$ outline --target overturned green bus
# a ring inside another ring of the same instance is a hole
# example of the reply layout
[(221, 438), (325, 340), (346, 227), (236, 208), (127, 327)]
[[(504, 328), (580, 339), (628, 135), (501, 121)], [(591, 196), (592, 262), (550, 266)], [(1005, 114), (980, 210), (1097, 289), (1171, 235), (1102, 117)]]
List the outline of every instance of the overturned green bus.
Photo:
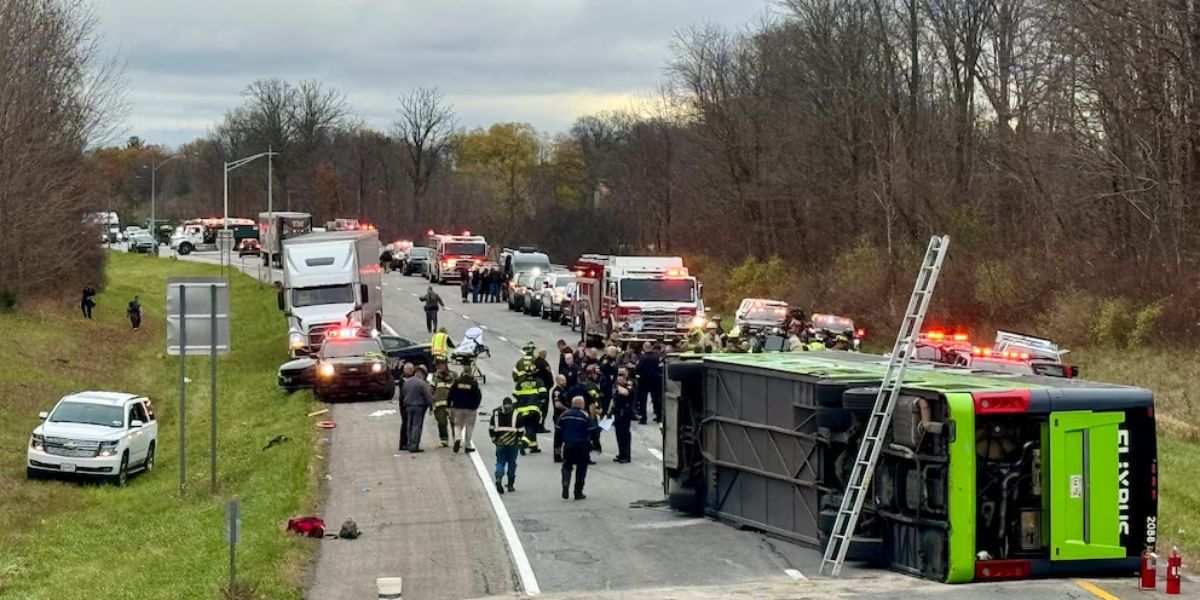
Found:
[[(1156, 544), (1157, 466), (1153, 396), (1148, 390), (1075, 380), (992, 373), (914, 362), (908, 370), (892, 423), (848, 557), (912, 575), (950, 583), (989, 580), (1136, 572), (1141, 553)], [(875, 355), (829, 351), (806, 353), (679, 355), (668, 358), (665, 396), (664, 489), (672, 507), (755, 529), (822, 549), (835, 518), (860, 439), (887, 363)]]

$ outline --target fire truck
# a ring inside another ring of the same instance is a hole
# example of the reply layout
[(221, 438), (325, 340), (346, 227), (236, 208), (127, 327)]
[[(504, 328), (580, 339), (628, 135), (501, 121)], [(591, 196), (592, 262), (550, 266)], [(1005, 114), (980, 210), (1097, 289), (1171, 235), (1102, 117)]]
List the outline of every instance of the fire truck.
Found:
[(572, 269), (578, 278), (576, 303), (585, 335), (594, 341), (614, 335), (619, 342), (648, 341), (679, 342), (699, 318), (703, 318), (702, 287), (688, 272), (680, 257), (619, 256), (587, 254), (580, 257)]
[(483, 236), (472, 236), (468, 230), (459, 235), (437, 234), (430, 229), (426, 244), (434, 253), (426, 275), (433, 284), (459, 279), (463, 272), (467, 272), (482, 264), (487, 259), (488, 247), (486, 240)]

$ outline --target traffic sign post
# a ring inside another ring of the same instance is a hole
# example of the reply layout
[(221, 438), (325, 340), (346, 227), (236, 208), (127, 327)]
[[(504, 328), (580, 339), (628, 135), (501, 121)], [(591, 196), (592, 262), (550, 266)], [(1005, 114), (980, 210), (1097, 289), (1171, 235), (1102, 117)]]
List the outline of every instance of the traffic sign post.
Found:
[(230, 343), (229, 313), (230, 303), (228, 280), (217, 277), (170, 277), (167, 286), (167, 353), (180, 359), (179, 382), (180, 397), (179, 402), (179, 492), (182, 497), (186, 490), (186, 359), (188, 355), (208, 355), (210, 359), (211, 408), (210, 431), (210, 487), (216, 491), (217, 409), (217, 356), (228, 354)]
[(233, 591), (236, 579), (236, 547), (240, 541), (241, 533), (240, 500), (234, 499), (228, 502), (226, 508), (226, 527), (225, 531), (227, 540), (229, 544), (229, 568), (230, 572), (229, 577), (229, 589)]
[(217, 231), (217, 245), (220, 255), (222, 271), (222, 276), (226, 275), (226, 264), (231, 265), (231, 255), (234, 245), (234, 235), (232, 230), (228, 229), (222, 229)]

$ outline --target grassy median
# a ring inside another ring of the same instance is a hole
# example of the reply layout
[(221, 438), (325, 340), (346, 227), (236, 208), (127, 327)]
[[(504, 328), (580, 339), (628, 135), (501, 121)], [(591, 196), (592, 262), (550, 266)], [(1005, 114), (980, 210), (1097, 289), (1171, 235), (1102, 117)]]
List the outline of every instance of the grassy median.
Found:
[[(275, 387), (275, 369), (285, 356), (285, 331), (271, 290), (244, 276), (233, 277), (232, 353), (218, 360), (219, 435), (218, 492), (209, 492), (209, 364), (207, 358), (188, 359), (187, 426), (188, 492), (182, 500), (178, 493), (178, 358), (165, 355), (165, 284), (170, 275), (218, 275), (216, 267), (112, 252), (93, 321), (83, 320), (77, 308), (36, 307), (0, 316), (0, 330), (11, 349), (0, 372), (0, 532), (0, 598), (67, 598), (86, 597), (113, 598), (218, 598), (227, 582), (229, 558), (224, 529), (225, 500), (236, 496), (242, 500), (243, 540), (238, 549), (238, 576), (262, 598), (301, 598), (302, 571), (313, 542), (283, 534), (286, 518), (313, 511), (318, 503), (319, 444), (308, 412), (314, 409), (309, 394), (285, 396)], [(146, 393), (153, 400), (159, 423), (158, 463), (154, 472), (133, 477), (127, 488), (66, 482), (25, 481), (23, 452), (39, 411), (48, 410), (65, 393), (93, 389)], [(133, 333), (124, 317), (124, 306), (135, 295), (140, 295), (146, 316), (141, 332)], [(281, 434), (290, 440), (264, 450), (269, 440)]]

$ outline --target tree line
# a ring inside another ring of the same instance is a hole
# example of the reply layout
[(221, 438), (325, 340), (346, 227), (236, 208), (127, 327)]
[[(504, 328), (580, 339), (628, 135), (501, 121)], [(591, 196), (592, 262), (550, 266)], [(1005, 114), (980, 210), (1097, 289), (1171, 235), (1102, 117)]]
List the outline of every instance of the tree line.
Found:
[[(175, 150), (186, 155), (158, 177), (165, 213), (177, 218), (219, 213), (222, 161), (276, 149), (275, 207), (312, 211), (321, 219), (359, 215), (376, 223), (387, 237), (416, 237), (427, 228), (477, 231), (498, 243), (537, 243), (565, 261), (583, 251), (683, 254), (705, 279), (710, 304), (726, 309), (743, 294), (781, 295), (807, 308), (849, 313), (882, 328), (894, 322), (908, 297), (915, 264), (930, 234), (947, 232), (953, 240), (933, 316), (948, 323), (1032, 327), (1079, 343), (1139, 344), (1156, 330), (1186, 333), (1197, 330), (1197, 179), (1200, 175), (1200, 13), (1192, 0), (787, 0), (771, 3), (768, 15), (735, 31), (705, 24), (678, 30), (661, 85), (628, 109), (581, 116), (567, 132), (546, 133), (520, 122), (467, 130), (459, 125), (453, 106), (437, 90), (417, 88), (398, 96), (394, 124), (372, 129), (355, 117), (348, 98), (319, 82), (255, 81), (210, 134)], [(150, 183), (135, 176), (148, 155), (168, 150), (135, 142), (139, 147), (92, 152), (93, 163), (110, 159), (115, 201), (143, 211)], [(265, 209), (264, 170), (244, 169), (231, 178), (231, 206), (241, 216)]]

